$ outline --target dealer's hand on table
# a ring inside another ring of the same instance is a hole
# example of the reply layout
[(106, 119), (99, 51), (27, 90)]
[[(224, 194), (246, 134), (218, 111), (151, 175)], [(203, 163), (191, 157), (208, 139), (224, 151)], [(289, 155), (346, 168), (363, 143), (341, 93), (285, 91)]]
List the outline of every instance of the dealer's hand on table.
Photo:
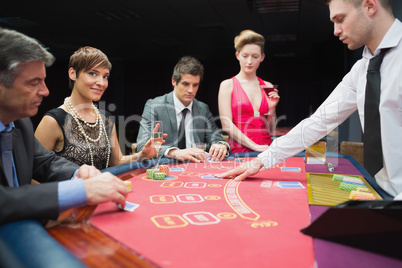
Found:
[(228, 171), (220, 174), (215, 174), (216, 177), (225, 178), (229, 178), (234, 177), (234, 180), (239, 181), (243, 180), (248, 177), (254, 175), (260, 171), (263, 166), (263, 165), (259, 158), (257, 157), (251, 161), (245, 162), (234, 169)]
[(199, 163), (200, 162), (204, 162), (208, 161), (207, 157), (204, 151), (204, 150), (197, 148), (188, 148), (186, 149), (173, 149), (169, 151), (168, 156), (176, 159), (180, 161), (185, 161), (189, 160), (190, 161)]
[(227, 153), (227, 149), (226, 145), (222, 144), (213, 144), (210, 148), (209, 152), (209, 156), (212, 161), (217, 161), (215, 160), (221, 161), (224, 159)]
[(105, 172), (97, 176), (84, 180), (83, 180), (87, 198), (87, 205), (96, 205), (101, 203), (110, 201), (114, 201), (119, 204), (124, 208), (126, 198), (129, 192), (124, 182), (120, 179), (109, 172)]
[(100, 170), (99, 170), (93, 166), (88, 165), (84, 164), (78, 170), (74, 178), (80, 178), (85, 179), (96, 176), (101, 174)]

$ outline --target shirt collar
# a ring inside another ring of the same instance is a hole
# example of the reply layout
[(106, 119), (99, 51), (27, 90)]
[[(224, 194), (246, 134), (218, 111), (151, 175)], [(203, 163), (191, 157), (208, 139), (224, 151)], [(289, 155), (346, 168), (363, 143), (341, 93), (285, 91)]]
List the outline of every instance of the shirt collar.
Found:
[(4, 125), (0, 120), (0, 132), (4, 132), (3, 131), (7, 132), (11, 132), (15, 127), (14, 122), (12, 122), (7, 125)]
[(180, 112), (185, 108), (189, 109), (190, 113), (192, 113), (193, 100), (192, 102), (191, 100), (191, 102), (187, 107), (185, 106), (184, 105), (176, 96), (174, 92), (173, 93), (173, 98), (176, 114), (182, 113)]

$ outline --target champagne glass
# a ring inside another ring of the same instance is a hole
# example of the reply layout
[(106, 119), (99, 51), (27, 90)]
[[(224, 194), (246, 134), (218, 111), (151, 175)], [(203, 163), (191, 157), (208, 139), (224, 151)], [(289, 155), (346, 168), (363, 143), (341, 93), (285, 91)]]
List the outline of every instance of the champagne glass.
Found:
[[(159, 167), (159, 152), (161, 148), (163, 139), (163, 125), (162, 121), (153, 121), (152, 124), (152, 135), (153, 143), (157, 153), (157, 162), (155, 168), (156, 169), (160, 168)], [(158, 128), (157, 129), (157, 130), (154, 129)]]

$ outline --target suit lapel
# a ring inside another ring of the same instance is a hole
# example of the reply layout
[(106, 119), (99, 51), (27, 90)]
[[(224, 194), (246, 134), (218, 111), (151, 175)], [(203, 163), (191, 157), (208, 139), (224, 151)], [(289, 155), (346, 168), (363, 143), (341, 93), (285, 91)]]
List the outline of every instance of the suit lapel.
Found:
[(192, 114), (193, 120), (191, 128), (192, 128), (191, 131), (193, 134), (193, 138), (195, 143), (198, 143), (203, 142), (200, 137), (200, 133), (199, 132), (201, 128), (202, 130), (204, 125), (202, 121), (202, 120), (199, 119), (200, 113), (200, 108), (196, 99), (193, 100)]
[(173, 91), (167, 95), (166, 102), (167, 103), (166, 108), (166, 112), (168, 115), (170, 120), (168, 120), (170, 123), (170, 129), (172, 129), (172, 131), (173, 135), (177, 137), (178, 135), (177, 120), (176, 116), (176, 112), (174, 104), (173, 96), (174, 92)]

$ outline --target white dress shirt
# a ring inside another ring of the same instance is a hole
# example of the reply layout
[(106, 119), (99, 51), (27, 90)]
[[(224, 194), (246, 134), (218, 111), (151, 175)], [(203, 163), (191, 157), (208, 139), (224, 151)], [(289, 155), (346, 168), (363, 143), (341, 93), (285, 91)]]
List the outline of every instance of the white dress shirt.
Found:
[[(186, 108), (188, 109), (185, 120), (185, 129), (188, 130), (190, 125), (189, 125), (192, 121), (192, 111), (193, 101), (186, 107), (176, 96), (174, 92), (173, 94), (173, 99), (175, 108), (177, 125), (177, 129), (179, 130), (181, 121), (182, 119), (182, 111), (185, 107)], [(186, 139), (186, 148), (191, 148), (194, 143), (194, 140), (192, 134), (191, 136), (191, 131), (185, 131)], [(178, 149), (178, 147), (171, 147), (166, 150), (164, 154), (166, 156), (168, 156), (169, 151), (173, 149)]]
[(364, 128), (364, 107), (367, 69), (370, 59), (379, 54), (382, 48), (391, 48), (385, 55), (381, 68), (381, 97), (380, 102), (381, 134), (384, 162), (384, 166), (375, 176), (376, 181), (380, 187), (393, 196), (402, 193), (402, 23), (396, 19), (376, 50), (373, 56), (367, 47), (364, 48), (362, 59), (356, 62), (350, 71), (337, 86), (334, 90), (313, 115), (302, 121), (286, 135), (274, 140), (269, 149), (258, 155), (264, 166), (268, 168), (302, 151), (326, 135), (349, 117), (357, 108), (363, 130)]
[(191, 136), (191, 131), (187, 131), (190, 129), (190, 125), (192, 121), (192, 112), (193, 100), (188, 106), (184, 106), (184, 104), (176, 97), (175, 93), (173, 93), (173, 97), (176, 115), (177, 127), (177, 129), (179, 129), (182, 118), (182, 111), (184, 108), (188, 108), (187, 113), (185, 119), (185, 126), (186, 132), (185, 130), (186, 140), (186, 148), (192, 148), (194, 143), (194, 139), (192, 134)]

